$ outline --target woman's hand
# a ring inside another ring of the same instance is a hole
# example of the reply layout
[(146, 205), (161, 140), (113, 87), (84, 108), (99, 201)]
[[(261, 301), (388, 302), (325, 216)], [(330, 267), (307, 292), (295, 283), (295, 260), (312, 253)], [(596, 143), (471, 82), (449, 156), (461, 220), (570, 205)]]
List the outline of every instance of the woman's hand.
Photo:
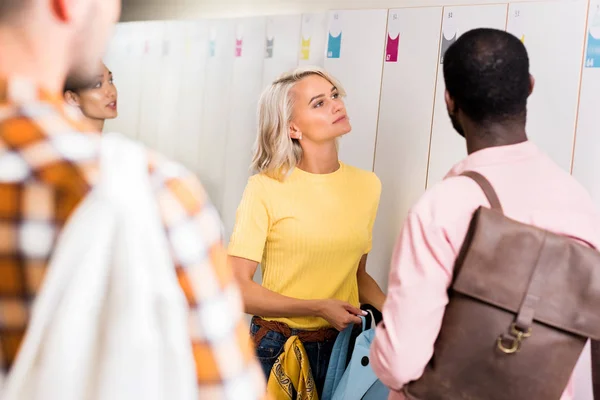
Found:
[(367, 313), (349, 304), (349, 303), (334, 299), (321, 300), (318, 309), (318, 315), (330, 323), (333, 327), (339, 331), (342, 331), (351, 324), (359, 324), (362, 322), (359, 316), (365, 316)]

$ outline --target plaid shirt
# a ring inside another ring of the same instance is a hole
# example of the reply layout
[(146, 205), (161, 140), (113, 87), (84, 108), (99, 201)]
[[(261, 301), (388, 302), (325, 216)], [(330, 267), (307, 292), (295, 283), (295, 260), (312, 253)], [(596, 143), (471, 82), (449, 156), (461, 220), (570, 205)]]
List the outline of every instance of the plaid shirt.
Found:
[[(100, 135), (92, 133), (84, 121), (63, 103), (62, 97), (46, 93), (23, 79), (0, 80), (0, 364), (4, 373), (8, 372), (15, 358), (27, 327), (32, 303), (40, 289), (56, 239), (71, 213), (93, 186), (98, 177)], [(190, 334), (196, 365), (200, 397), (208, 399), (258, 399), (264, 394), (264, 378), (255, 360), (243, 314), (241, 298), (231, 272), (226, 265), (226, 255), (221, 242), (221, 224), (217, 213), (209, 202), (199, 182), (182, 167), (149, 152), (149, 171), (161, 212), (180, 284), (188, 300)]]

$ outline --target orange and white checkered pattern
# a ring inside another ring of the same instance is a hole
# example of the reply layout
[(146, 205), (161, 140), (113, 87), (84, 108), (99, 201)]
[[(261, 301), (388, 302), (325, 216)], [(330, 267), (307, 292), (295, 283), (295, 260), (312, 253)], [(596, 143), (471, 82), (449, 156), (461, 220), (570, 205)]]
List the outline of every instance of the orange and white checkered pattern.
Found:
[[(61, 97), (46, 93), (25, 80), (0, 80), (0, 365), (4, 373), (8, 372), (16, 356), (30, 317), (30, 308), (40, 288), (56, 239), (69, 216), (94, 185), (98, 176), (100, 136), (89, 129), (82, 119), (64, 104)], [(264, 379), (256, 361), (243, 316), (242, 301), (232, 273), (226, 263), (226, 254), (222, 245), (222, 228), (218, 214), (208, 200), (200, 183), (185, 168), (149, 151), (149, 171), (176, 267), (178, 279), (188, 301), (190, 335), (195, 358), (201, 399), (259, 399), (265, 394)]]

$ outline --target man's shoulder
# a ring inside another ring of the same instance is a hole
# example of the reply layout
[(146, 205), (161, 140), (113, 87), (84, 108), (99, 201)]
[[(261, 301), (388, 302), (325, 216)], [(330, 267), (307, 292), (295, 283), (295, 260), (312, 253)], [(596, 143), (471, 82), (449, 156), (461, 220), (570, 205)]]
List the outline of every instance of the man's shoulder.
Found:
[(94, 183), (97, 172), (100, 144), (100, 135), (95, 133), (84, 124), (73, 121), (63, 114), (56, 106), (49, 103), (37, 102), (28, 105), (22, 105), (18, 107), (8, 104), (0, 106), (0, 171), (4, 182), (21, 183), (33, 179), (40, 183), (69, 190), (74, 190), (83, 195)]
[(148, 159), (148, 168), (154, 189), (168, 189), (175, 198), (184, 205), (189, 212), (195, 212), (199, 211), (198, 209), (209, 203), (208, 195), (200, 181), (191, 171), (178, 162), (171, 159), (152, 149), (146, 148)]
[(458, 220), (463, 220), (470, 217), (477, 208), (482, 205), (490, 205), (483, 192), (476, 183), (469, 178), (461, 176), (447, 178), (430, 186), (409, 211), (420, 219), (423, 224), (440, 228), (456, 224)]

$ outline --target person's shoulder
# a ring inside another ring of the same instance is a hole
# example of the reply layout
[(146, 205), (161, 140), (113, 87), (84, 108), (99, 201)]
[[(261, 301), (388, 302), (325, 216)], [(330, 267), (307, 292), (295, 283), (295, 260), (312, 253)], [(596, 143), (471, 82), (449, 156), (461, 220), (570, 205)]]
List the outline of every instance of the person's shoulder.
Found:
[(148, 168), (152, 184), (155, 190), (165, 189), (169, 191), (171, 195), (186, 207), (190, 211), (195, 208), (200, 208), (210, 203), (210, 201), (204, 188), (198, 177), (180, 163), (175, 161), (152, 149), (144, 147), (148, 160)]
[(423, 224), (444, 228), (455, 224), (459, 221), (470, 219), (474, 211), (481, 205), (489, 205), (484, 193), (480, 188), (472, 179), (463, 176), (447, 177), (447, 178), (430, 186), (412, 207), (410, 213), (414, 214), (421, 220)]
[(551, 187), (550, 190), (560, 194), (563, 199), (567, 199), (578, 212), (583, 213), (597, 214), (597, 207), (588, 190), (575, 176), (560, 166), (547, 154), (540, 151), (541, 168), (547, 176), (547, 186)]
[[(224, 231), (220, 215), (218, 211), (212, 202), (199, 178), (188, 169), (181, 164), (151, 149), (145, 148), (148, 156), (148, 169), (152, 186), (159, 208), (163, 223), (170, 233), (169, 238), (172, 243), (182, 249), (189, 245), (182, 234), (186, 232), (191, 237), (196, 236), (198, 243), (202, 243), (208, 247), (221, 245)], [(184, 263), (182, 254), (179, 261)]]
[(264, 173), (256, 173), (251, 175), (248, 179), (246, 186), (246, 190), (254, 191), (259, 192), (263, 192), (263, 194), (269, 193), (274, 190), (286, 183), (285, 181), (279, 180)]
[(256, 173), (251, 175), (248, 179), (248, 185), (276, 185), (282, 183), (282, 182), (272, 177), (271, 177), (264, 173)]
[(101, 136), (85, 125), (75, 124), (61, 113), (54, 104), (41, 102), (33, 102), (17, 106), (11, 105), (0, 105), (0, 161), (8, 167), (3, 169), (6, 178), (11, 175), (10, 181), (24, 181), (34, 175), (41, 183), (77, 194), (82, 195), (94, 185), (98, 175), (99, 159), (101, 144)]
[(366, 170), (347, 164), (341, 163), (343, 168), (346, 170), (346, 174), (350, 176), (353, 181), (362, 186), (366, 186), (366, 189), (373, 190), (380, 192), (382, 187), (381, 181), (377, 175), (372, 171)]

